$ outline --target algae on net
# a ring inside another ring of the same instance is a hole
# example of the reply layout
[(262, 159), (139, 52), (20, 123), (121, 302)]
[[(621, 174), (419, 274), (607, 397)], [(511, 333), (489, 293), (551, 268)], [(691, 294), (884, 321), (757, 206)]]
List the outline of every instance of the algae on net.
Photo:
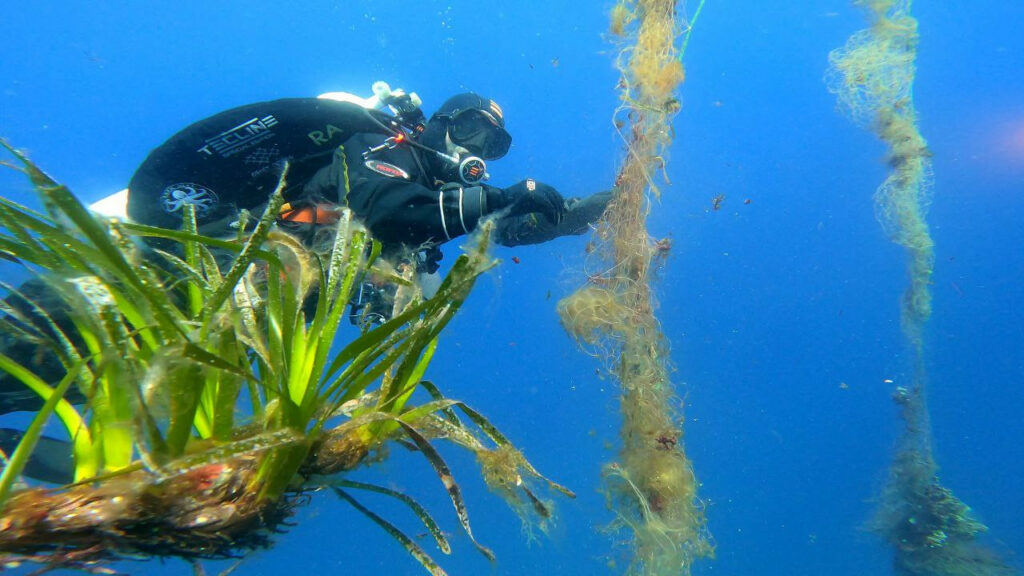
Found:
[(889, 175), (874, 193), (875, 214), (889, 238), (906, 249), (909, 282), (901, 301), (901, 329), (912, 354), (910, 386), (897, 388), (893, 397), (900, 408), (904, 427), (872, 527), (892, 545), (897, 573), (908, 575), (992, 575), (1009, 573), (1005, 562), (976, 539), (986, 528), (974, 519), (968, 507), (938, 481), (928, 406), (925, 327), (932, 313), (931, 278), (935, 261), (934, 246), (926, 219), (933, 188), (931, 153), (919, 129), (913, 98), (913, 85), (918, 42), (918, 21), (910, 14), (911, 0), (860, 0), (854, 3), (865, 6), (871, 26), (852, 35), (845, 45), (829, 54), (830, 68), (825, 79), (830, 90), (837, 95), (841, 110), (857, 124), (871, 129), (888, 147)]
[(614, 525), (632, 532), (632, 556), (629, 573), (649, 575), (688, 574), (695, 559), (713, 554), (691, 462), (685, 457), (680, 401), (672, 385), (667, 347), (657, 317), (652, 285), (656, 270), (668, 253), (669, 243), (651, 239), (646, 228), (646, 216), (651, 207), (648, 194), (658, 195), (654, 177), (663, 167), (672, 136), (671, 119), (681, 109), (675, 91), (685, 78), (678, 41), (690, 30), (674, 1), (664, 0), (619, 1), (612, 10), (611, 33), (620, 37), (621, 105), (614, 115), (626, 143), (626, 152), (614, 186), (614, 196), (595, 233), (595, 249), (591, 253), (589, 283), (558, 303), (558, 310), (565, 329), (581, 343), (604, 355), (620, 382), (621, 446), (618, 462), (606, 466), (604, 474), (608, 499), (617, 517)]

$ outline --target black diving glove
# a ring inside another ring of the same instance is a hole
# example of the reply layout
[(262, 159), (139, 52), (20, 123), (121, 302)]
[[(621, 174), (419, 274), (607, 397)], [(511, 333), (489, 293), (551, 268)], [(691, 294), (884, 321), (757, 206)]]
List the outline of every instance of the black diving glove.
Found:
[(582, 198), (571, 198), (566, 201), (567, 212), (559, 231), (559, 235), (579, 235), (591, 229), (603, 215), (614, 194), (612, 190), (607, 190)]
[(533, 213), (538, 213), (542, 215), (551, 223), (557, 225), (563, 220), (566, 210), (566, 203), (564, 198), (554, 187), (530, 179), (501, 190), (501, 198), (502, 208), (510, 207), (509, 215), (521, 215)]
[(498, 243), (505, 246), (515, 246), (542, 243), (562, 236), (583, 234), (593, 229), (597, 224), (613, 197), (613, 191), (604, 191), (582, 198), (572, 197), (565, 201), (566, 212), (560, 224), (554, 224), (532, 214), (503, 216), (497, 220), (495, 238)]

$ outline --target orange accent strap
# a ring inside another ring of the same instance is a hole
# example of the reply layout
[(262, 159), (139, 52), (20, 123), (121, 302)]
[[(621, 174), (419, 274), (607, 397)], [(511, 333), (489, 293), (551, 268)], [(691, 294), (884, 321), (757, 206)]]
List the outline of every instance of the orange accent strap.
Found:
[(279, 215), (279, 219), (288, 222), (305, 224), (324, 225), (336, 224), (339, 220), (339, 212), (329, 204), (311, 205), (303, 206), (296, 209), (287, 203), (283, 205)]

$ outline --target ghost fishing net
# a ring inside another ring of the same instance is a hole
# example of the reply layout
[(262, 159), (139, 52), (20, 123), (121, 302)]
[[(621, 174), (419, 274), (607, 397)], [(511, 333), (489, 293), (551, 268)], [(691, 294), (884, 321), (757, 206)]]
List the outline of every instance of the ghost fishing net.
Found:
[(974, 519), (969, 508), (938, 481), (926, 396), (927, 375), (923, 331), (932, 311), (930, 286), (934, 262), (934, 249), (926, 219), (933, 186), (930, 153), (919, 129), (912, 94), (918, 39), (918, 22), (910, 15), (910, 0), (857, 0), (867, 11), (871, 26), (854, 34), (842, 48), (832, 51), (826, 81), (830, 90), (837, 95), (840, 109), (858, 125), (869, 128), (888, 145), (889, 174), (873, 195), (876, 215), (888, 237), (907, 250), (909, 283), (901, 303), (902, 330), (913, 355), (913, 375), (910, 386), (896, 388), (893, 398), (900, 407), (905, 426), (872, 527), (893, 545), (896, 571), (904, 575), (986, 575), (1007, 573), (1008, 568), (975, 538), (987, 528)]
[(611, 33), (623, 44), (619, 56), (621, 101), (614, 120), (627, 145), (625, 158), (616, 178), (614, 197), (597, 229), (589, 253), (587, 284), (558, 304), (564, 328), (582, 344), (604, 356), (620, 381), (622, 422), (619, 461), (605, 467), (607, 495), (617, 516), (616, 526), (632, 532), (631, 574), (688, 574), (695, 559), (712, 553), (692, 465), (684, 451), (681, 404), (671, 382), (667, 345), (656, 316), (652, 285), (655, 273), (670, 248), (667, 241), (654, 241), (645, 229), (651, 196), (659, 193), (655, 180), (664, 168), (666, 151), (672, 140), (671, 120), (680, 108), (675, 92), (684, 79), (679, 42), (689, 30), (680, 8), (671, 0), (622, 0), (612, 10)]

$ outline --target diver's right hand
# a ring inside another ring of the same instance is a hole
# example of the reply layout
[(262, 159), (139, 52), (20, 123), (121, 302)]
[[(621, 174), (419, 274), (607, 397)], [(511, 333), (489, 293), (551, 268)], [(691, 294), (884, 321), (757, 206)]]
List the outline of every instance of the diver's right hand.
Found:
[(566, 209), (566, 203), (564, 198), (555, 188), (531, 179), (527, 179), (504, 190), (502, 195), (506, 205), (510, 207), (510, 215), (521, 215), (531, 213), (539, 213), (554, 225), (560, 224), (565, 215)]

